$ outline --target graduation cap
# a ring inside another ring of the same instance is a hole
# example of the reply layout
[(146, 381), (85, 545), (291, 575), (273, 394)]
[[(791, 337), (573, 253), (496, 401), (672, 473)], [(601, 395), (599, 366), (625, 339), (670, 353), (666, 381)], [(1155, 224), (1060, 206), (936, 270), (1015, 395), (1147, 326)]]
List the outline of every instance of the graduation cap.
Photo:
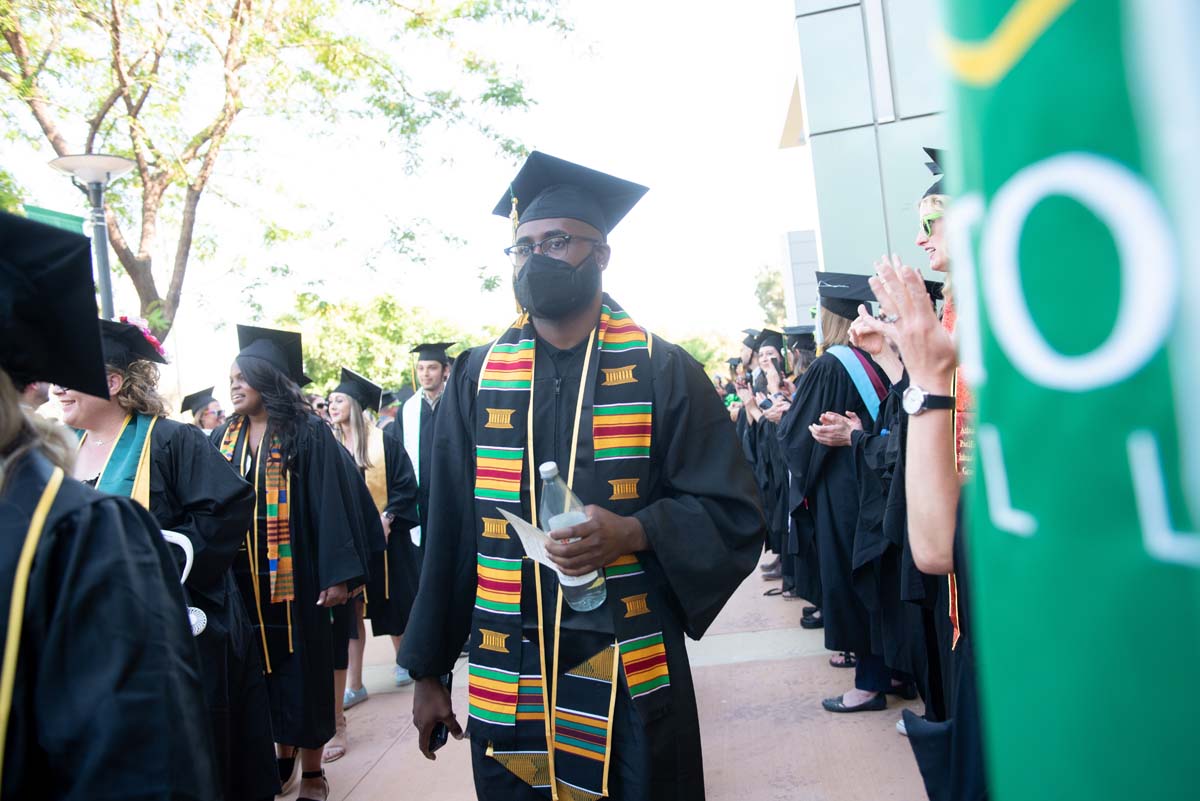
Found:
[(265, 361), (301, 387), (312, 382), (303, 372), (302, 340), (301, 333), (239, 324), (237, 330), (240, 351), (238, 357), (253, 357)]
[(727, 360), (729, 367), (735, 369), (741, 365), (742, 361), (740, 357), (734, 357)]
[(92, 274), (90, 241), (85, 237), (0, 211), (0, 366), (20, 385), (45, 380), (98, 397), (108, 398), (107, 384)]
[(437, 361), (445, 365), (449, 364), (449, 358), (445, 351), (456, 342), (439, 342), (437, 343), (426, 343), (420, 344), (411, 349), (410, 353), (416, 353), (418, 361)]
[(787, 340), (787, 344), (789, 348), (798, 348), (802, 349), (815, 350), (815, 326), (810, 324), (808, 325), (802, 325), (784, 326), (783, 331)]
[(415, 390), (410, 386), (405, 385), (396, 390), (395, 395), (395, 402), (399, 404), (403, 404), (415, 394)]
[(758, 350), (765, 346), (772, 346), (782, 353), (783, 349), (783, 332), (767, 325), (759, 334), (753, 347)]
[(858, 305), (868, 303), (877, 300), (868, 283), (868, 276), (856, 274), (834, 273), (817, 270), (816, 275), (820, 305), (838, 316), (852, 320), (858, 318)]
[(389, 407), (397, 402), (396, 392), (390, 390), (382, 392), (380, 403), (381, 410), (385, 408)]
[(529, 156), (493, 211), (496, 215), (513, 218), (514, 228), (520, 223), (543, 219), (568, 218), (585, 222), (607, 236), (643, 196), (649, 188), (534, 150)]
[(356, 400), (363, 409), (380, 410), (382, 388), (360, 374), (343, 367), (341, 371), (340, 382), (333, 392), (345, 394)]
[(135, 361), (143, 360), (161, 364), (167, 364), (160, 344), (149, 332), (134, 324), (127, 322), (127, 318), (122, 317), (119, 321), (99, 320), (105, 364), (125, 370)]
[(752, 350), (756, 350), (758, 337), (761, 332), (757, 329), (748, 328), (741, 331), (746, 335), (742, 342), (742, 345)]
[(183, 398), (180, 409), (180, 413), (191, 412), (194, 416), (199, 414), (205, 410), (215, 399), (212, 394), (216, 386), (210, 386), (210, 387), (188, 395)]
[(943, 152), (941, 149), (926, 147), (922, 148), (930, 160), (924, 164), (937, 179), (925, 192), (923, 196), (938, 195), (944, 194), (943, 187), (944, 170), (942, 166)]

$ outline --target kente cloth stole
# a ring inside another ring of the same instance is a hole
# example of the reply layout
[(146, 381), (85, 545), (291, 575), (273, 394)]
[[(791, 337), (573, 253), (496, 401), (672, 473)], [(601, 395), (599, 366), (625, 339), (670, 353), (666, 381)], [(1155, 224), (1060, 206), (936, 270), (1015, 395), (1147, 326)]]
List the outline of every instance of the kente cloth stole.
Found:
[[(610, 645), (576, 665), (558, 665), (558, 641), (563, 602), (556, 582), (543, 583), (540, 571), (525, 559), (522, 546), (498, 510), (504, 508), (536, 524), (540, 485), (537, 463), (551, 456), (532, 453), (533, 429), (542, 422), (532, 419), (536, 335), (531, 322), (524, 315), (490, 347), (480, 375), (475, 419), (477, 546), (477, 591), (470, 645), (469, 710), (471, 732), (492, 742), (490, 754), (517, 776), (556, 799), (596, 799), (605, 796), (612, 744), (610, 735), (620, 669), (643, 721), (655, 720), (668, 710), (670, 680), (658, 611), (649, 607), (649, 584), (637, 555), (625, 555), (606, 567), (607, 604), (616, 635)], [(570, 485), (584, 503), (595, 503), (624, 516), (644, 507), (649, 490), (653, 408), (650, 335), (605, 294), (598, 326), (590, 335), (577, 405), (572, 465), (563, 465)], [(522, 619), (522, 592), (536, 593), (538, 621)], [(542, 620), (543, 593), (558, 600), (555, 621)], [(524, 638), (524, 631), (536, 630), (554, 653), (549, 666), (543, 643)]]
[[(267, 535), (267, 552), (270, 583), (270, 602), (277, 603), (295, 600), (295, 591), (289, 517), (289, 478), (282, 455), (282, 441), (277, 432), (269, 429), (267, 440), (267, 457), (264, 461), (260, 448), (258, 467), (264, 473)], [(227, 429), (220, 445), (220, 453), (237, 468), (235, 459), (239, 437), (247, 418), (235, 416)], [(258, 553), (251, 551), (251, 561), (256, 561)]]
[[(142, 414), (131, 414), (125, 419), (97, 480), (96, 489), (109, 494), (130, 497), (149, 511), (149, 502), (151, 435), (158, 418), (154, 416)], [(85, 432), (80, 439), (81, 448), (88, 436)]]

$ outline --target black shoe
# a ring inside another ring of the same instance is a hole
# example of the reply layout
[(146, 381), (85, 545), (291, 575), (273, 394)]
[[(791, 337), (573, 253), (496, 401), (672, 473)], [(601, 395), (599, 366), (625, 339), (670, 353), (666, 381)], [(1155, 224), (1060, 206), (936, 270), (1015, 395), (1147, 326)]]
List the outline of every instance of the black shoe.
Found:
[(325, 777), (325, 773), (322, 768), (321, 770), (309, 772), (302, 772), (301, 779), (321, 779), (324, 785), (325, 792), (323, 798), (317, 799), (306, 796), (300, 796), (295, 801), (327, 801), (329, 794), (329, 782)]
[(824, 626), (824, 622), (823, 617), (819, 618), (811, 617), (802, 617), (800, 624), (802, 628), (811, 630), (818, 629), (822, 629)]
[(855, 655), (851, 652), (844, 651), (840, 653), (842, 660), (841, 662), (835, 662), (833, 657), (830, 658), (829, 663), (831, 667), (842, 669), (851, 669), (857, 667), (857, 661)]
[(824, 699), (822, 703), (823, 708), (833, 713), (848, 713), (885, 710), (887, 706), (886, 693), (877, 693), (873, 698), (857, 706), (849, 707), (844, 704), (843, 700), (844, 696), (838, 696), (834, 698)]
[(819, 611), (819, 608), (814, 606), (807, 606), (802, 609), (802, 615), (805, 617), (812, 617), (815, 613)]
[(915, 682), (907, 682), (897, 685), (892, 685), (886, 692), (886, 694), (895, 695), (905, 700), (914, 700), (919, 696)]

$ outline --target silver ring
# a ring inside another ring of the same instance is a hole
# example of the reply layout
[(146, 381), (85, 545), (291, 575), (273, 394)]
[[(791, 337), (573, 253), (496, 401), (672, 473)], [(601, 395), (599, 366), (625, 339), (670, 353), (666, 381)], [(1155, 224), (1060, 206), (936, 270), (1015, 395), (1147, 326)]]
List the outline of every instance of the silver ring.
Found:
[(899, 315), (889, 315), (884, 318), (884, 321), (890, 324), (897, 322), (900, 318)]

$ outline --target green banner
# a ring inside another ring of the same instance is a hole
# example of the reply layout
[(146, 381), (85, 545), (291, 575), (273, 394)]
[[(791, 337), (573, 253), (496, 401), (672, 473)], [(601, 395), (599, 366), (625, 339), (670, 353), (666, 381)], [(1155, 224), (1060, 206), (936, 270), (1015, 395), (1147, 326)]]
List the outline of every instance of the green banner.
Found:
[(1200, 798), (1196, 766), (1200, 748), (1200, 420), (1193, 410), (1200, 398), (1200, 157), (1200, 4), (1193, 0), (944, 0), (942, 54), (953, 82), (950, 173), (955, 196), (949, 224), (962, 325), (959, 335), (966, 374), (978, 400), (975, 478), (967, 493), (974, 620), (991, 788), (999, 801)]
[(28, 204), (23, 204), (26, 215), (29, 219), (77, 234), (84, 234), (85, 218)]

